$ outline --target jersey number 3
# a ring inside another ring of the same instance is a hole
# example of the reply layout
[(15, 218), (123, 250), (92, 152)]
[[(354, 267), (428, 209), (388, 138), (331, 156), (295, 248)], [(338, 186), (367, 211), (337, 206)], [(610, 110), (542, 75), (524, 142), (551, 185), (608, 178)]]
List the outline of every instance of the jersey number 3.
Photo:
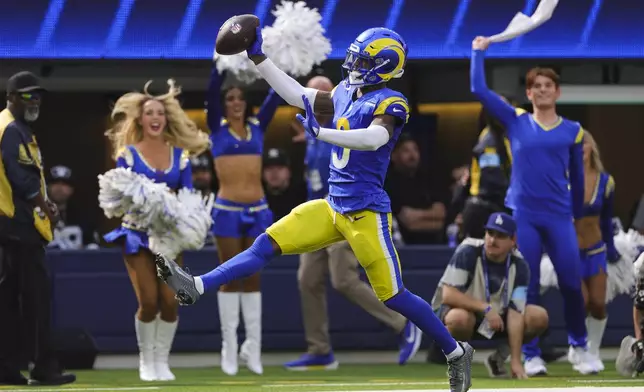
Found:
[[(344, 169), (348, 164), (351, 150), (345, 147), (342, 151), (341, 156), (338, 156), (338, 153), (334, 149), (332, 153), (332, 162), (334, 167), (338, 169)], [(349, 121), (343, 117), (337, 120), (337, 130), (350, 130)]]

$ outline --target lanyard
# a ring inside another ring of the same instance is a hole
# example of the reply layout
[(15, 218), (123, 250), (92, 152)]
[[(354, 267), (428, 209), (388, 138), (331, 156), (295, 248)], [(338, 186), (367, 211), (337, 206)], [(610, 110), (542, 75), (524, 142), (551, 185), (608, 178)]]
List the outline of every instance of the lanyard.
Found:
[[(502, 286), (502, 290), (501, 295), (502, 303), (501, 312), (509, 306), (510, 299), (509, 290), (509, 273), (511, 261), (511, 253), (509, 253), (506, 260), (506, 266), (505, 277), (501, 284)], [(486, 249), (482, 248), (482, 261), (483, 273), (486, 296), (486, 302), (489, 303), (491, 298), (488, 275), (488, 262), (485, 254), (485, 250)]]

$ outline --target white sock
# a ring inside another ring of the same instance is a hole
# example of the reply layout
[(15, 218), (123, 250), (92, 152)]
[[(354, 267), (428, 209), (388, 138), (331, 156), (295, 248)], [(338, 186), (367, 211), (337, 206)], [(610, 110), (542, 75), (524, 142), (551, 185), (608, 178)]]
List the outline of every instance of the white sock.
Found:
[(200, 295), (203, 295), (204, 293), (204, 285), (202, 279), (199, 277), (194, 277), (194, 280), (195, 286)]
[(587, 316), (586, 321), (587, 328), (588, 334), (588, 345), (590, 354), (597, 356), (599, 355), (599, 351), (607, 322), (607, 318), (601, 319), (603, 320), (596, 319), (591, 316)]
[(448, 361), (459, 357), (463, 355), (464, 353), (464, 351), (461, 345), (457, 341), (457, 346), (455, 350), (454, 350), (450, 353), (446, 354), (446, 357)]

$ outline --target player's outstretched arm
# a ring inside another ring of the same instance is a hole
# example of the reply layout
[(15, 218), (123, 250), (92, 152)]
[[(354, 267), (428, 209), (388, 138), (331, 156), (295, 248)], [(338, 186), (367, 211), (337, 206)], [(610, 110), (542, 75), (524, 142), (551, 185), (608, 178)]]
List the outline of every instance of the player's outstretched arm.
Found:
[(310, 88), (306, 88), (277, 67), (262, 51), (262, 46), (261, 31), (257, 27), (256, 40), (247, 51), (249, 57), (255, 64), (259, 72), (262, 76), (277, 93), (290, 105), (305, 109), (302, 96), (306, 96), (310, 102), (314, 102), (315, 111), (320, 114), (329, 115), (333, 116), (334, 112), (332, 98), (330, 93)]
[(490, 43), (488, 39), (483, 37), (477, 37), (472, 44), (472, 53), (470, 70), (471, 84), (471, 92), (476, 95), (483, 105), (490, 113), (494, 117), (500, 121), (506, 128), (516, 117), (516, 111), (514, 107), (505, 101), (497, 94), (493, 91), (489, 89), (486, 83), (485, 76), (484, 59), (485, 53)]

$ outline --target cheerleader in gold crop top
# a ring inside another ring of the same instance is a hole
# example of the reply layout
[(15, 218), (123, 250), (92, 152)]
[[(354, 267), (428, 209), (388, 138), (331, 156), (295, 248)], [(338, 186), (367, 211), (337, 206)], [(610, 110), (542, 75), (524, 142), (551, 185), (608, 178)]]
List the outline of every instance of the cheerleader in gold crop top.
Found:
[[(106, 133), (112, 143), (118, 167), (126, 167), (159, 183), (163, 182), (176, 191), (184, 187), (192, 188), (191, 172), (188, 155), (201, 153), (209, 148), (210, 142), (207, 134), (201, 131), (182, 109), (176, 97), (181, 91), (169, 80), (169, 90), (165, 95), (153, 96), (146, 91), (150, 83), (145, 85), (144, 93), (127, 93), (118, 99), (112, 112), (114, 127)], [(139, 369), (140, 378), (144, 381), (169, 381), (175, 378), (168, 366), (168, 358), (177, 326), (178, 304), (172, 291), (156, 277), (155, 265), (145, 229), (129, 222), (126, 213), (121, 227), (105, 235), (106, 241), (122, 244), (126, 267), (139, 303), (135, 319), (135, 327), (140, 354)]]

